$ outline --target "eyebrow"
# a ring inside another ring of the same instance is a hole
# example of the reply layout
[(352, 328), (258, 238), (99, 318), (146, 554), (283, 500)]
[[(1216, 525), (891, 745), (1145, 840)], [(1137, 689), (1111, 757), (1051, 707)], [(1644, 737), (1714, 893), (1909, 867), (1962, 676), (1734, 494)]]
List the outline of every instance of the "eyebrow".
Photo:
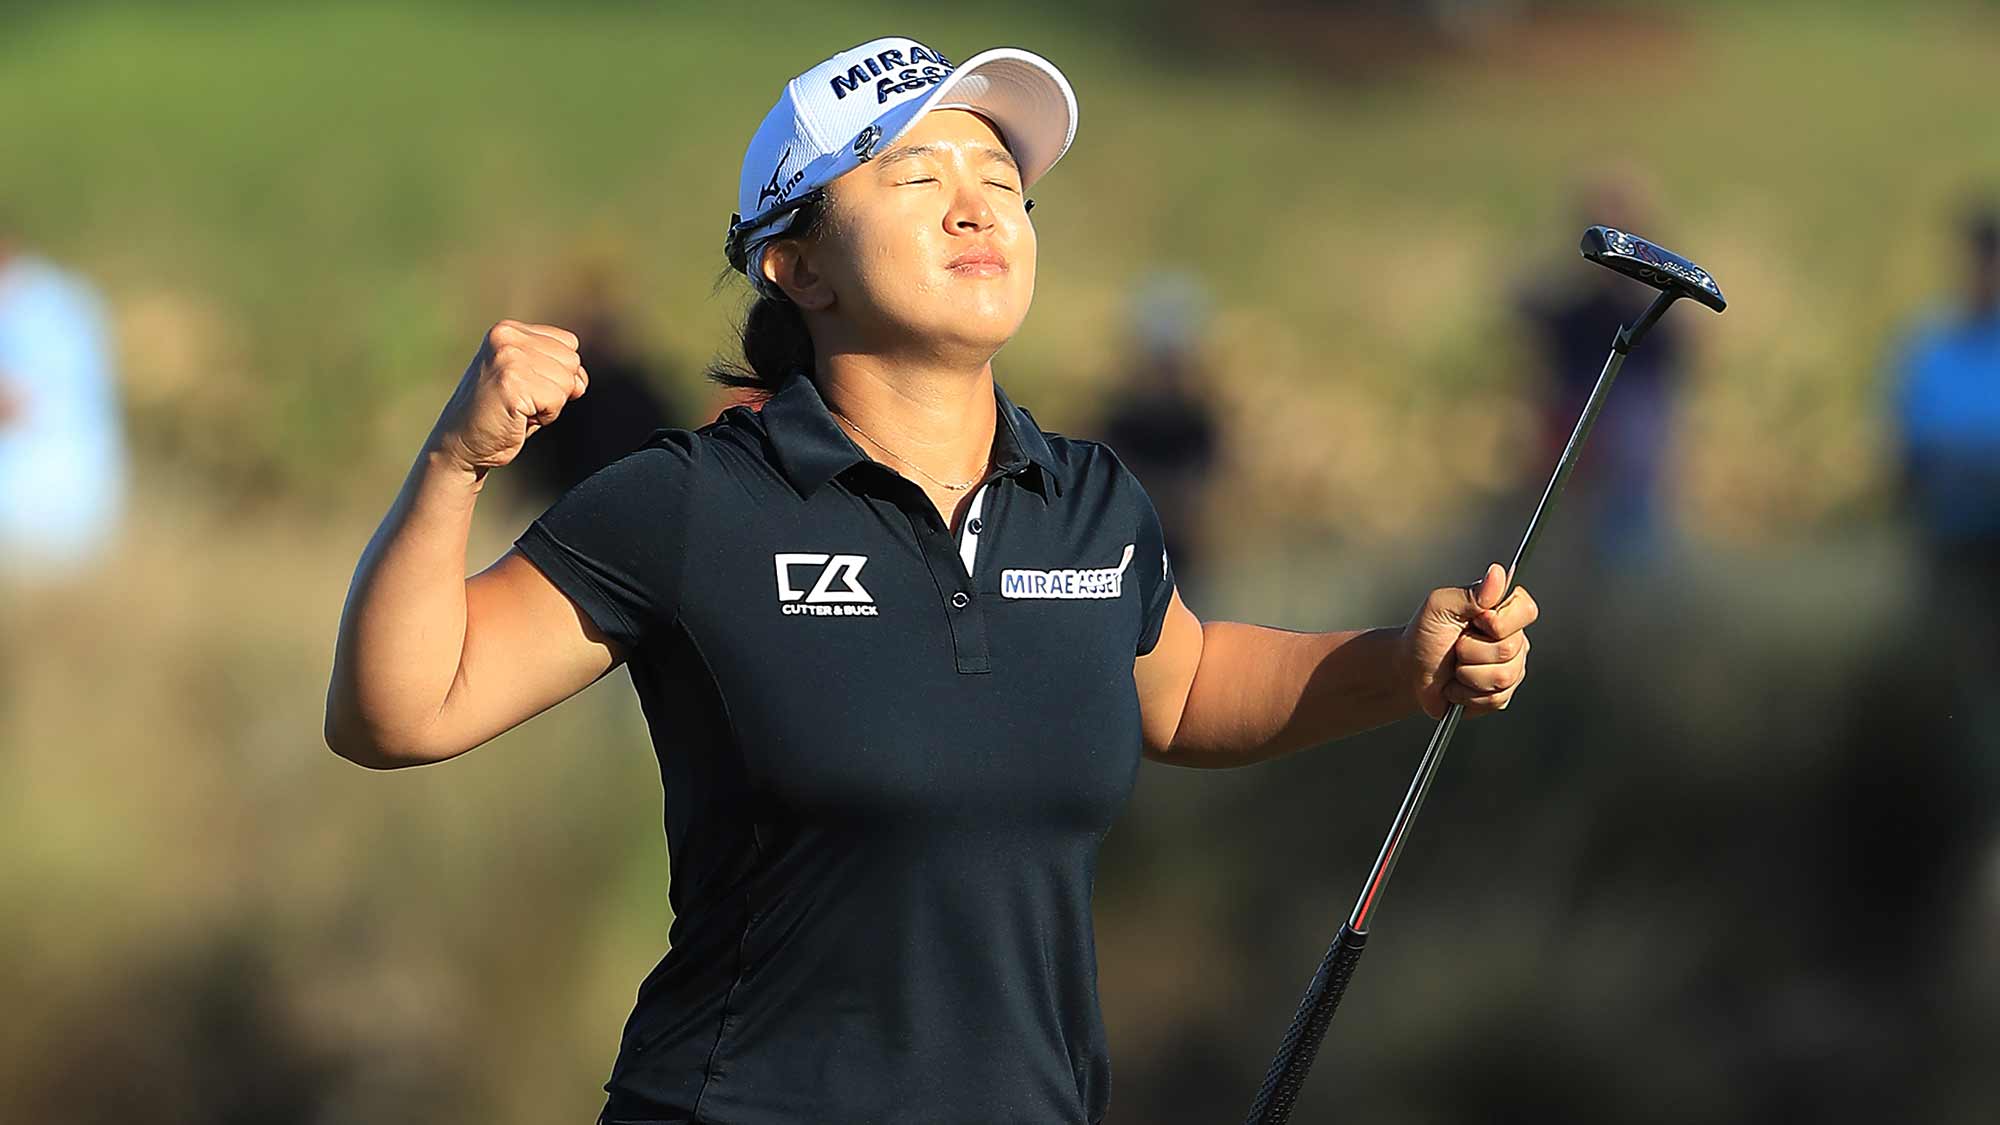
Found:
[[(885, 154), (876, 160), (877, 168), (888, 167), (903, 160), (923, 156), (936, 156), (944, 154), (939, 145), (926, 143), (899, 148)], [(1004, 163), (1018, 173), (1020, 169), (1015, 159), (1005, 149), (981, 143), (976, 143), (965, 146), (967, 150)]]

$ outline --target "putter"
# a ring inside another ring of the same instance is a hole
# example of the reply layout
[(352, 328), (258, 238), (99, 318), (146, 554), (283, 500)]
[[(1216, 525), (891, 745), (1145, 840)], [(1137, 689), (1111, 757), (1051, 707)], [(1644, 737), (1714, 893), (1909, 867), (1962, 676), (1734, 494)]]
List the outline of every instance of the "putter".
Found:
[[(1372, 919), (1410, 827), (1427, 794), (1439, 763), (1462, 716), (1463, 705), (1453, 704), (1438, 723), (1356, 905), (1323, 958), (1301, 1002), (1247, 1118), (1246, 1125), (1281, 1125), (1288, 1121), (1322, 1039), (1364, 950)], [(1687, 297), (1719, 313), (1727, 304), (1712, 276), (1688, 260), (1626, 232), (1606, 226), (1592, 226), (1583, 235), (1580, 248), (1583, 257), (1659, 290), (1636, 324), (1618, 329), (1609, 354), (1506, 573), (1509, 593), (1578, 458), (1626, 355), (1638, 344), (1674, 301)]]

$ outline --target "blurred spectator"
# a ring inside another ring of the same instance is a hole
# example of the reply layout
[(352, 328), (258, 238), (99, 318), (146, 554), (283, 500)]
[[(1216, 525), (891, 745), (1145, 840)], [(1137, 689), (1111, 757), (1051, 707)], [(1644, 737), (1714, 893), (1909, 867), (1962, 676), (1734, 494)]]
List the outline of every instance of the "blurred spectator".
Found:
[[(1686, 347), (1676, 320), (1664, 318), (1622, 365), (1609, 401), (1566, 488), (1563, 505), (1588, 531), (1600, 562), (1645, 564), (1668, 531), (1661, 470), (1669, 442), (1674, 392), (1685, 371)], [(1544, 396), (1543, 466), (1552, 466), (1562, 452), (1605, 362), (1618, 329), (1636, 321), (1655, 295), (1652, 288), (1606, 269), (1577, 265), (1566, 260), (1558, 283), (1536, 285), (1521, 311)], [(1578, 194), (1575, 234), (1592, 225), (1609, 225), (1649, 238), (1654, 210), (1647, 181), (1634, 171), (1617, 171), (1587, 183)]]
[(87, 282), (30, 253), (15, 241), (13, 231), (0, 219), (0, 572), (27, 579), (69, 575), (107, 549), (121, 523), (126, 489), (126, 456), (107, 323), (100, 298)]
[(1892, 381), (1904, 485), (1911, 512), (1920, 526), (1931, 574), (1927, 589), (1934, 613), (1934, 635), (1961, 690), (1962, 713), (2000, 715), (1987, 679), (2000, 664), (1992, 654), (1991, 612), (1982, 612), (1993, 580), (2000, 575), (2000, 210), (1984, 204), (1970, 210), (1963, 224), (1964, 288), (1949, 305), (1922, 318), (1900, 349)]
[(528, 441), (508, 474), (527, 494), (524, 500), (540, 510), (584, 478), (639, 447), (656, 429), (686, 424), (681, 404), (665, 390), (663, 380), (632, 339), (607, 272), (587, 270), (569, 302), (569, 311), (553, 323), (572, 330), (579, 338), (579, 356), (590, 377), (586, 394), (566, 405), (555, 422)]
[(2000, 211), (1984, 207), (1971, 213), (1964, 225), (1965, 288), (1949, 307), (1925, 319), (1913, 332), (1897, 360), (1895, 410), (1908, 495), (1934, 555), (1947, 566), (1989, 576), (2000, 575), (2000, 445)]
[(1130, 309), (1131, 358), (1113, 391), (1098, 429), (1101, 437), (1140, 481), (1158, 512), (1177, 581), (1189, 590), (1197, 587), (1207, 557), (1201, 507), (1220, 453), (1220, 424), (1207, 394), (1200, 344), (1208, 312), (1208, 295), (1199, 281), (1186, 273), (1159, 273), (1134, 296)]

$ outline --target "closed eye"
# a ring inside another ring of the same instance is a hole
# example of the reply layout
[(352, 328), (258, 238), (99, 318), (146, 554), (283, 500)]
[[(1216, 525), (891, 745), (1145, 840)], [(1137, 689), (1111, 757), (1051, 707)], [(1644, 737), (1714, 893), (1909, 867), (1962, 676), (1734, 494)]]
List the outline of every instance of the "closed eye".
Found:
[[(986, 181), (989, 185), (1001, 187), (1011, 192), (1017, 192), (1021, 190), (1007, 181)], [(899, 186), (906, 186), (920, 183), (937, 182), (935, 178), (921, 177), (900, 182)]]

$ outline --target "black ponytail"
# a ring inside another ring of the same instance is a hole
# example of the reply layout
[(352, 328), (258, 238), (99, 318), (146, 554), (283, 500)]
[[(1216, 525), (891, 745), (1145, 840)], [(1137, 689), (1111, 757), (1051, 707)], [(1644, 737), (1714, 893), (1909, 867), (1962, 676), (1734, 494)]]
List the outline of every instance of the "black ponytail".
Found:
[[(795, 371), (803, 371), (809, 378), (817, 368), (813, 341), (801, 309), (784, 295), (771, 296), (755, 285), (751, 286), (756, 296), (737, 328), (744, 362), (717, 360), (705, 373), (708, 379), (723, 386), (767, 395), (776, 391)], [(824, 189), (815, 190), (803, 203), (783, 238), (812, 239), (832, 228), (831, 210)], [(733, 237), (725, 247), (726, 267), (715, 283), (718, 291), (731, 275), (746, 277), (747, 252)]]

